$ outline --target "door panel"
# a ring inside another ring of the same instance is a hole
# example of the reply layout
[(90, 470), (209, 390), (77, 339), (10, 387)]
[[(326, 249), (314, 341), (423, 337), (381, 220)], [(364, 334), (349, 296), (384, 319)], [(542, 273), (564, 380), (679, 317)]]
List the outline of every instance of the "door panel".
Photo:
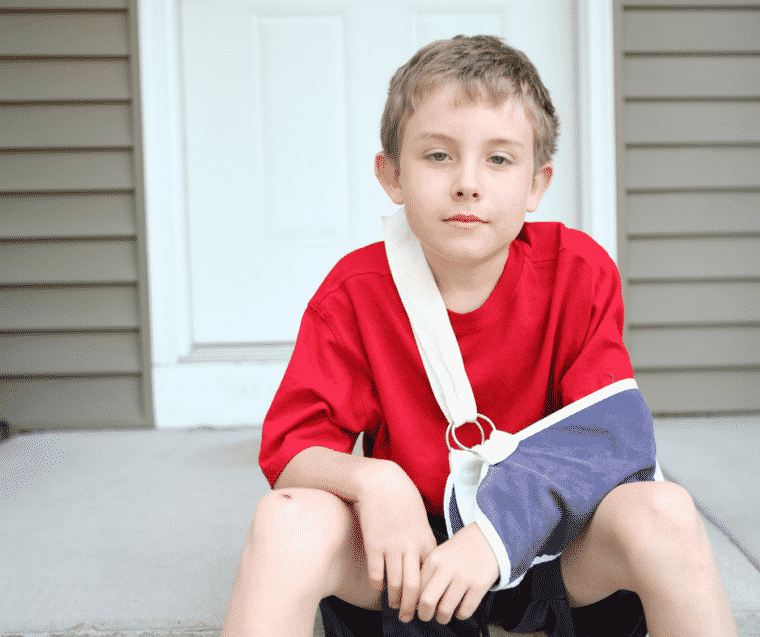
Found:
[[(318, 2), (293, 4), (256, 2), (190, 0), (182, 3), (182, 40), (187, 174), (189, 266), (193, 348), (210, 344), (294, 342), (305, 305), (334, 264), (349, 251), (382, 239), (380, 216), (396, 210), (373, 177), (373, 156), (380, 148), (378, 129), (390, 77), (420, 46), (436, 39), (463, 34), (494, 33), (523, 49), (530, 38), (553, 50), (536, 61), (564, 119), (570, 115), (568, 87), (551, 81), (568, 57), (563, 38), (536, 31), (537, 19), (553, 12), (553, 19), (541, 21), (543, 29), (570, 28), (571, 16), (558, 9), (561, 3), (536, 3), (533, 11), (516, 2), (486, 4), (476, 10), (461, 2), (442, 11), (435, 2), (381, 4), (357, 2), (339, 6)], [(545, 216), (576, 226), (572, 185), (567, 168), (555, 187), (566, 192), (558, 199), (547, 198)], [(555, 69), (545, 64), (547, 57), (557, 63)], [(554, 11), (541, 12), (542, 4)]]

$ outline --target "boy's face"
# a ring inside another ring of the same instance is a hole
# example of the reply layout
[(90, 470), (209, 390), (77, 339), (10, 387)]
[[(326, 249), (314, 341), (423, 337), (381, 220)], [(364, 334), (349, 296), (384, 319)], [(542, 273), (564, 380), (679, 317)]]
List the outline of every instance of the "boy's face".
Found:
[(425, 97), (412, 117), (407, 121), (397, 170), (381, 151), (376, 158), (376, 176), (395, 204), (404, 205), (410, 228), (422, 244), (428, 262), (435, 273), (439, 268), (470, 268), (492, 263), (497, 266), (506, 262), (509, 246), (521, 230), (527, 212), (535, 211), (551, 180), (552, 166), (547, 163), (534, 174), (533, 129), (521, 105), (510, 99), (495, 107), (486, 101), (453, 103), (459, 92), (449, 86), (445, 86)]

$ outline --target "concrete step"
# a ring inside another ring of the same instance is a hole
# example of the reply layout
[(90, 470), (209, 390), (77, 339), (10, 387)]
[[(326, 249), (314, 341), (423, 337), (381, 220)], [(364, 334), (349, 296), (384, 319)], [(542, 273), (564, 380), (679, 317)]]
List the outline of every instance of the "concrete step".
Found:
[[(243, 543), (257, 501), (270, 489), (258, 467), (259, 433), (254, 429), (235, 430), (54, 432), (14, 436), (0, 446), (0, 636), (153, 637), (218, 637)], [(757, 493), (748, 480), (758, 468), (751, 461), (760, 444), (754, 437), (760, 428), (744, 431), (725, 424), (717, 433), (670, 425), (664, 434), (656, 433), (662, 467), (711, 510), (721, 510), (721, 490), (729, 493), (726, 502), (734, 503), (738, 485), (740, 506), (732, 503), (730, 531), (750, 546), (760, 522)], [(708, 524), (708, 531), (742, 637), (760, 637), (760, 573), (742, 552), (714, 525)]]

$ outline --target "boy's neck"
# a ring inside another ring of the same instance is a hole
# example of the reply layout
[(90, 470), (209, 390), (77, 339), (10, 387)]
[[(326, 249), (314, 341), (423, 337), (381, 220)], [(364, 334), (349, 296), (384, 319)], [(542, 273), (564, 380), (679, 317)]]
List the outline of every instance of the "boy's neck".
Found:
[(508, 249), (497, 259), (491, 259), (480, 265), (469, 268), (464, 268), (459, 264), (455, 264), (448, 262), (438, 262), (427, 259), (439, 290), (447, 309), (457, 313), (466, 313), (474, 311), (483, 305), (495, 288), (503, 272), (508, 256)]

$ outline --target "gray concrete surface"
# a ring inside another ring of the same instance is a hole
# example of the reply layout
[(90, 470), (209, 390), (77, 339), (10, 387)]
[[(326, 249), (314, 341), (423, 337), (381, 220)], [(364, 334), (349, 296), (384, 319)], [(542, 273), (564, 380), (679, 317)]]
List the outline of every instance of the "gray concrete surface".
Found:
[(255, 430), (234, 431), (54, 433), (15, 436), (0, 445), (0, 533), (4, 547), (0, 555), (0, 634), (52, 633), (81, 625), (98, 630), (204, 630), (220, 628), (245, 535), (258, 500), (269, 488), (257, 464), (259, 444)]
[[(48, 637), (54, 635), (149, 637), (218, 635), (244, 539), (257, 501), (269, 488), (257, 465), (259, 443), (256, 429), (225, 430), (39, 433), (16, 436), (0, 444), (0, 636)], [(760, 420), (657, 423), (658, 454), (664, 471), (687, 488), (701, 505), (724, 524), (747, 554), (756, 556), (760, 511), (757, 495), (758, 460), (754, 456), (760, 442)], [(716, 527), (708, 523), (708, 530), (740, 629), (741, 637), (760, 637), (760, 574), (745, 554)]]

